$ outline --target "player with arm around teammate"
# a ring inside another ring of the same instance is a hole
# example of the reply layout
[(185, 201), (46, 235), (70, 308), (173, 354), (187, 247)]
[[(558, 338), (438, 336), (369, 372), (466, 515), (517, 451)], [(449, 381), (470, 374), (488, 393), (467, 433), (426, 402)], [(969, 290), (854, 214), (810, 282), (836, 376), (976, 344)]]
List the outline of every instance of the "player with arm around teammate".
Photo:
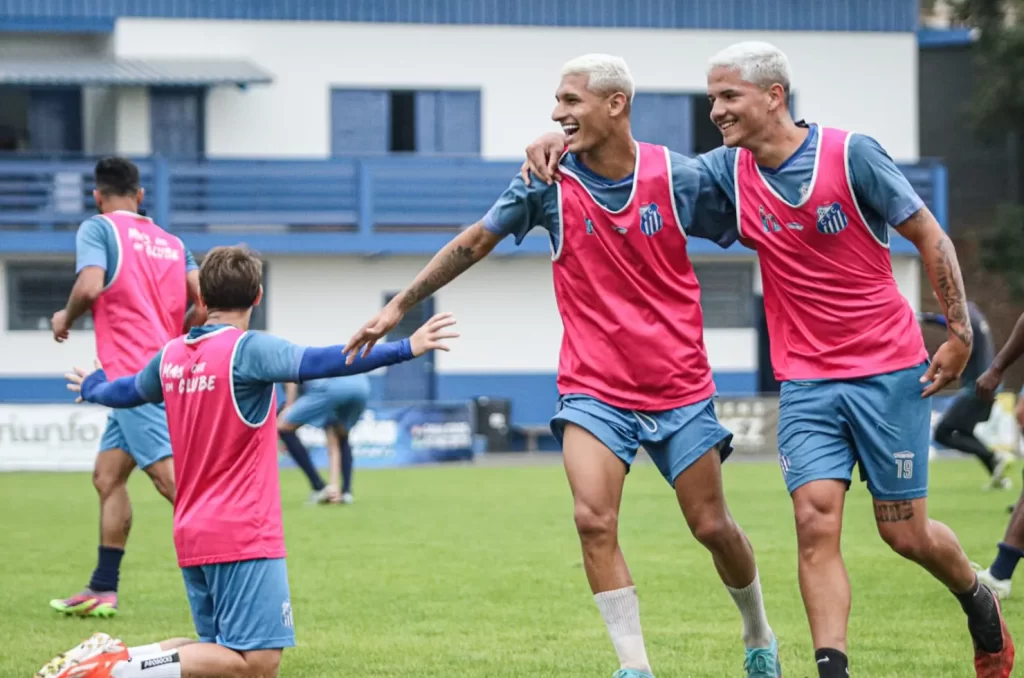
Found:
[(210, 313), (206, 324), (170, 341), (141, 371), (109, 382), (102, 368), (88, 375), (83, 371), (68, 375), (70, 389), (81, 393), (80, 400), (117, 408), (135, 407), (144, 402), (166, 402), (178, 490), (174, 508), (174, 541), (199, 641), (181, 639), (130, 649), (106, 636), (97, 636), (54, 660), (38, 673), (44, 678), (188, 678), (232, 676), (276, 676), (283, 648), (294, 646), (294, 628), (285, 559), (278, 466), (275, 383), (318, 379), (360, 373), (411, 359), (435, 349), (448, 350), (442, 340), (458, 336), (448, 328), (455, 322), (446, 313), (435, 316), (408, 339), (383, 345), (348, 364), (342, 346), (300, 347), (271, 335), (247, 331), (252, 309), (261, 300), (261, 260), (241, 247), (221, 247), (208, 252), (200, 270), (201, 293)]
[[(77, 278), (65, 308), (53, 315), (51, 322), (55, 341), (67, 341), (74, 322), (91, 309), (98, 355), (113, 378), (139, 371), (153, 353), (192, 324), (203, 322), (204, 310), (199, 298), (197, 265), (181, 241), (138, 212), (144, 196), (137, 167), (124, 157), (102, 158), (95, 167), (95, 200), (100, 214), (81, 223), (76, 236), (76, 260)], [(134, 467), (143, 468), (159, 492), (173, 503), (175, 492), (173, 467), (165, 412), (162, 404), (144, 404), (136, 408), (111, 412), (101, 440), (93, 471), (93, 483), (100, 497), (100, 540), (97, 565), (85, 590), (68, 598), (51, 600), (51, 608), (66, 614), (107, 617), (117, 614), (120, 567), (132, 521), (132, 512), (126, 482)], [(185, 316), (190, 302), (193, 309)]]
[(697, 193), (705, 189), (694, 161), (632, 138), (629, 117), (635, 87), (624, 60), (606, 55), (587, 55), (564, 65), (552, 117), (568, 132), (568, 152), (559, 158), (567, 180), (558, 186), (527, 186), (518, 176), (480, 223), (470, 226), (440, 251), (414, 281), (353, 337), (346, 349), (369, 347), (395, 327), (404, 313), (470, 268), (510, 234), (519, 243), (536, 224), (547, 230), (552, 252), (555, 295), (564, 328), (557, 379), (560, 397), (550, 426), (563, 447), (563, 460), (574, 502), (574, 516), (589, 584), (619, 658), (619, 678), (652, 676), (641, 629), (637, 593), (618, 542), (618, 515), (625, 477), (641, 444), (674, 491), (691, 532), (710, 551), (714, 565), (741, 613), (747, 676), (765, 678), (779, 677), (778, 644), (766, 618), (753, 550), (743, 532), (730, 516), (722, 490), (721, 463), (731, 452), (732, 434), (717, 421), (712, 398), (716, 392), (704, 343), (698, 283), (685, 249), (688, 235), (711, 237), (704, 229), (709, 218), (694, 213)]
[[(712, 120), (722, 132), (725, 145), (698, 158), (704, 172), (720, 190), (701, 195), (733, 211), (733, 237), (756, 249), (760, 263), (773, 369), (782, 386), (778, 435), (781, 467), (793, 501), (797, 528), (801, 591), (811, 628), (820, 678), (845, 678), (849, 673), (846, 645), (851, 592), (840, 549), (843, 507), (855, 464), (860, 466), (873, 498), (878, 532), (893, 551), (919, 564), (951, 590), (966, 613), (977, 678), (1009, 678), (1016, 651), (994, 594), (979, 582), (951, 529), (928, 517), (926, 503), (931, 410), (929, 396), (960, 375), (971, 351), (972, 337), (962, 279), (952, 243), (884, 150), (870, 137), (793, 121), (788, 108), (790, 73), (786, 55), (767, 43), (740, 43), (711, 58), (707, 75)], [(915, 314), (895, 286), (888, 249), (889, 223), (917, 246), (948, 321), (949, 337), (929, 362)], [(557, 159), (565, 138), (548, 134), (529, 148), (527, 165), (544, 183), (557, 179)]]

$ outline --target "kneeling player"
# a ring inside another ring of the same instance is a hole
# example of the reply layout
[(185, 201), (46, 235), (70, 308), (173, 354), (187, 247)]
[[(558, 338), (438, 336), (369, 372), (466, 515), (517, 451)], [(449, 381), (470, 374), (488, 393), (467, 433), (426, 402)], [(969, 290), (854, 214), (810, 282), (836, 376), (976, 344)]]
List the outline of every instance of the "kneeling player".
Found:
[(407, 340), (386, 344), (348, 366), (342, 346), (303, 349), (275, 336), (247, 332), (252, 308), (261, 300), (262, 261), (241, 247), (224, 247), (209, 251), (200, 268), (200, 292), (209, 310), (208, 323), (168, 343), (141, 372), (109, 382), (102, 370), (67, 375), (71, 391), (81, 391), (81, 400), (116, 408), (134, 407), (146, 402), (165, 402), (178, 487), (174, 511), (174, 540), (199, 641), (177, 638), (141, 648), (128, 648), (119, 641), (98, 635), (45, 666), (38, 675), (48, 678), (161, 678), (276, 675), (283, 649), (294, 645), (293, 622), (285, 558), (278, 468), (275, 382), (296, 382), (359, 373), (410, 359), (434, 349), (447, 350), (441, 340), (458, 336), (448, 329), (455, 322), (447, 315), (435, 316)]

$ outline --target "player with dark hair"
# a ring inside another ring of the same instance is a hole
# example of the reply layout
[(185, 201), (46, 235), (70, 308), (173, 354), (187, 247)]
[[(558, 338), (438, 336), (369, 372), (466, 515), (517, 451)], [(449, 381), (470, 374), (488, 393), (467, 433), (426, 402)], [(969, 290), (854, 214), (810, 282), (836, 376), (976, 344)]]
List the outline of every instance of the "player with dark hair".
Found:
[[(977, 457), (990, 474), (990, 481), (987, 486), (994, 489), (1005, 489), (1011, 486), (1010, 480), (1004, 475), (1012, 458), (1007, 454), (994, 452), (974, 434), (974, 430), (981, 423), (990, 419), (993, 403), (979, 396), (976, 391), (977, 380), (992, 361), (995, 353), (994, 343), (987, 319), (975, 303), (968, 301), (967, 311), (974, 338), (970, 357), (960, 379), (961, 388), (936, 425), (933, 435), (935, 441), (944, 446)], [(923, 322), (946, 328), (948, 323), (944, 314), (928, 313), (919, 313), (918, 318)]]
[[(95, 167), (95, 188), (93, 195), (100, 214), (81, 223), (76, 236), (76, 280), (65, 308), (52, 316), (53, 336), (58, 343), (66, 341), (75, 322), (91, 310), (98, 354), (110, 375), (115, 378), (139, 371), (154, 352), (191, 325), (203, 322), (204, 310), (199, 296), (197, 263), (181, 241), (138, 212), (145, 193), (141, 187), (138, 168), (128, 158), (110, 157), (101, 159)], [(175, 494), (174, 475), (165, 412), (162, 404), (144, 404), (132, 409), (112, 412), (101, 440), (92, 478), (100, 499), (100, 541), (98, 562), (86, 589), (70, 598), (53, 600), (50, 606), (62, 613), (89, 616), (113, 616), (117, 611), (120, 566), (133, 517), (126, 482), (136, 465), (148, 473), (158, 491), (173, 503)], [(189, 303), (194, 305), (186, 318)]]
[(276, 676), (283, 649), (294, 645), (294, 630), (286, 565), (277, 456), (276, 382), (297, 382), (360, 373), (415, 358), (430, 350), (448, 350), (443, 340), (456, 337), (449, 314), (436, 315), (407, 339), (385, 344), (349, 365), (341, 345), (318, 348), (300, 347), (272, 335), (247, 331), (253, 307), (262, 300), (262, 261), (242, 247), (219, 247), (206, 254), (200, 272), (200, 290), (209, 312), (207, 323), (167, 342), (140, 371), (109, 381), (100, 364), (92, 375), (80, 370), (68, 375), (70, 390), (81, 392), (80, 400), (117, 408), (132, 408), (144, 403), (165, 402), (179, 490), (174, 505), (174, 541), (199, 641), (180, 638), (134, 648), (100, 633), (48, 663), (37, 675), (47, 678), (190, 678), (236, 676)]

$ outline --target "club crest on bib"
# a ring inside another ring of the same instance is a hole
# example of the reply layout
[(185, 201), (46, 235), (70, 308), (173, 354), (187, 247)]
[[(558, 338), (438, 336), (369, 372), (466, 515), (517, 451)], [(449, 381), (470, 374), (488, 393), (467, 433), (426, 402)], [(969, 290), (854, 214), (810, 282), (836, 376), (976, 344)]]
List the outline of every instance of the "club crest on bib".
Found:
[(845, 229), (849, 224), (847, 216), (838, 202), (834, 202), (830, 204), (819, 206), (816, 211), (817, 217), (816, 227), (819, 232), (826, 235), (836, 235)]
[(653, 236), (663, 228), (663, 219), (659, 212), (659, 206), (655, 203), (651, 203), (646, 205), (641, 205), (640, 210), (640, 228), (642, 233), (649, 237)]

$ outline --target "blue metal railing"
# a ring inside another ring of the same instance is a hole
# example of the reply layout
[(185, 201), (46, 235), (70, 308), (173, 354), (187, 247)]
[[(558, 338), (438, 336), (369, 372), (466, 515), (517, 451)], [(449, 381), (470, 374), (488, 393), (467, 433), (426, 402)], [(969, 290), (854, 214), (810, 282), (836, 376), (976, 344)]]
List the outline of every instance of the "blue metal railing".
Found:
[[(181, 232), (207, 232), (213, 227), (242, 234), (268, 226), (288, 232), (319, 231), (354, 232), (364, 236), (409, 231), (422, 233), (461, 226), (479, 220), (518, 171), (518, 163), (481, 160), (477, 158), (407, 157), (376, 157), (321, 160), (227, 160), (181, 161), (154, 156), (136, 159), (147, 193), (145, 203), (151, 216), (164, 227)], [(0, 156), (0, 233), (69, 230), (96, 212), (91, 194), (93, 159), (53, 160)], [(946, 168), (935, 161), (901, 166), (901, 170), (945, 227), (948, 218)]]

